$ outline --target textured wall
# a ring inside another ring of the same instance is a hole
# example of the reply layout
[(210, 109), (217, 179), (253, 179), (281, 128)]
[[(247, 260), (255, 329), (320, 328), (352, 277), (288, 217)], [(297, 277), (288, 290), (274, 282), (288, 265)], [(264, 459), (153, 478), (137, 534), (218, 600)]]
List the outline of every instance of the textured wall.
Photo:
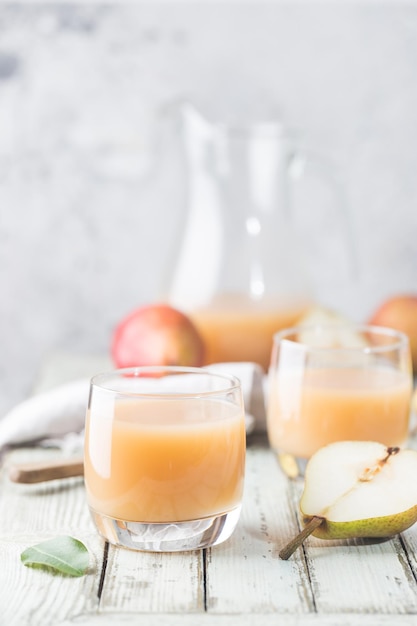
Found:
[(385, 295), (398, 291), (417, 291), (417, 3), (334, 2), (151, 3), (95, 5), (0, 4), (0, 341), (3, 357), (0, 363), (0, 406), (1, 412), (28, 393), (42, 358), (54, 349), (91, 353), (107, 352), (110, 331), (119, 317), (138, 304), (155, 299), (183, 216), (183, 172), (179, 165), (175, 103), (184, 96), (205, 104), (206, 109), (240, 119), (279, 109), (287, 125), (298, 130), (310, 152), (322, 152), (322, 165), (328, 161), (341, 182), (351, 217), (359, 269), (357, 276), (349, 277), (331, 261), (341, 248), (340, 228), (327, 226), (334, 201), (312, 175), (295, 191), (317, 276), (317, 299), (338, 308), (357, 319), (363, 319)]

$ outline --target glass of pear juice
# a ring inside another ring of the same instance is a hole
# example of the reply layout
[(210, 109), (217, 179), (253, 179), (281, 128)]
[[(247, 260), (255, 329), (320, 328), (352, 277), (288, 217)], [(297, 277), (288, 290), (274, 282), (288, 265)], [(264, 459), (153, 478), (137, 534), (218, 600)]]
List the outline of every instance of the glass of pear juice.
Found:
[(408, 438), (413, 379), (409, 343), (407, 336), (392, 329), (375, 326), (337, 324), (318, 326), (289, 328), (275, 334), (268, 377), (267, 428), (269, 441), (284, 472), (291, 478), (303, 477), (307, 461), (319, 448), (336, 441), (375, 441), (390, 446), (402, 446)]
[(239, 381), (231, 376), (220, 375), (201, 368), (184, 368), (167, 366), (130, 368), (97, 375), (91, 381), (86, 419), (84, 464), (87, 499), (91, 514), (99, 533), (110, 543), (130, 549), (160, 552), (201, 549), (223, 542), (231, 535), (238, 521), (243, 491), (246, 443), (243, 398)]

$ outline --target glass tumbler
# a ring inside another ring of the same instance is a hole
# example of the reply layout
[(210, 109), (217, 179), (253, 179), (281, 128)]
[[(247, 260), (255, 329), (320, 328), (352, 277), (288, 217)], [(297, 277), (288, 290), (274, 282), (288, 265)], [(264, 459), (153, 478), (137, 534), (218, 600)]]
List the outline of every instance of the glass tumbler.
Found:
[(392, 329), (373, 326), (339, 325), (291, 328), (275, 334), (274, 338), (268, 384), (267, 428), (270, 444), (276, 453), (281, 466), (287, 475), (294, 478), (303, 475), (307, 460), (320, 448), (335, 441), (346, 440), (378, 441), (388, 446), (403, 445), (408, 437), (412, 388), (412, 371), (408, 337)]
[(235, 378), (196, 368), (169, 367), (130, 368), (97, 375), (91, 381), (85, 433), (85, 481), (89, 508), (99, 533), (109, 542), (126, 548), (161, 552), (200, 549), (223, 542), (232, 534), (239, 517), (243, 489), (245, 458), (245, 429), (243, 399), (239, 381)]

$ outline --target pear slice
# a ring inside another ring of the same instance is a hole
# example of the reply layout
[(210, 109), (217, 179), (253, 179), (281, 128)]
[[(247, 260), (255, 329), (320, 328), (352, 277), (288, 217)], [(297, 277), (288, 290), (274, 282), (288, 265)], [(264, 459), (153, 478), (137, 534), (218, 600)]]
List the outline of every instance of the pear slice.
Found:
[(374, 538), (389, 537), (401, 532), (417, 522), (417, 451), (385, 446), (377, 442), (343, 441), (330, 444), (317, 451), (310, 459), (306, 468), (304, 488), (300, 502), (300, 507), (305, 527), (303, 531), (279, 553), (281, 558), (288, 559), (310, 533), (322, 539)]

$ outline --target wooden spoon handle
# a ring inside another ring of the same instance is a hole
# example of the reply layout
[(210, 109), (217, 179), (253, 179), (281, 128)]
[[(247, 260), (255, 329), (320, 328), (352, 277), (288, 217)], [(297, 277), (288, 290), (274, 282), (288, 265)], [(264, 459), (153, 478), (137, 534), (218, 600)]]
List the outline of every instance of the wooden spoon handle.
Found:
[(67, 459), (62, 459), (50, 461), (45, 461), (14, 465), (9, 468), (9, 477), (11, 481), (18, 483), (36, 483), (58, 479), (84, 475), (84, 466), (82, 457), (74, 457)]

